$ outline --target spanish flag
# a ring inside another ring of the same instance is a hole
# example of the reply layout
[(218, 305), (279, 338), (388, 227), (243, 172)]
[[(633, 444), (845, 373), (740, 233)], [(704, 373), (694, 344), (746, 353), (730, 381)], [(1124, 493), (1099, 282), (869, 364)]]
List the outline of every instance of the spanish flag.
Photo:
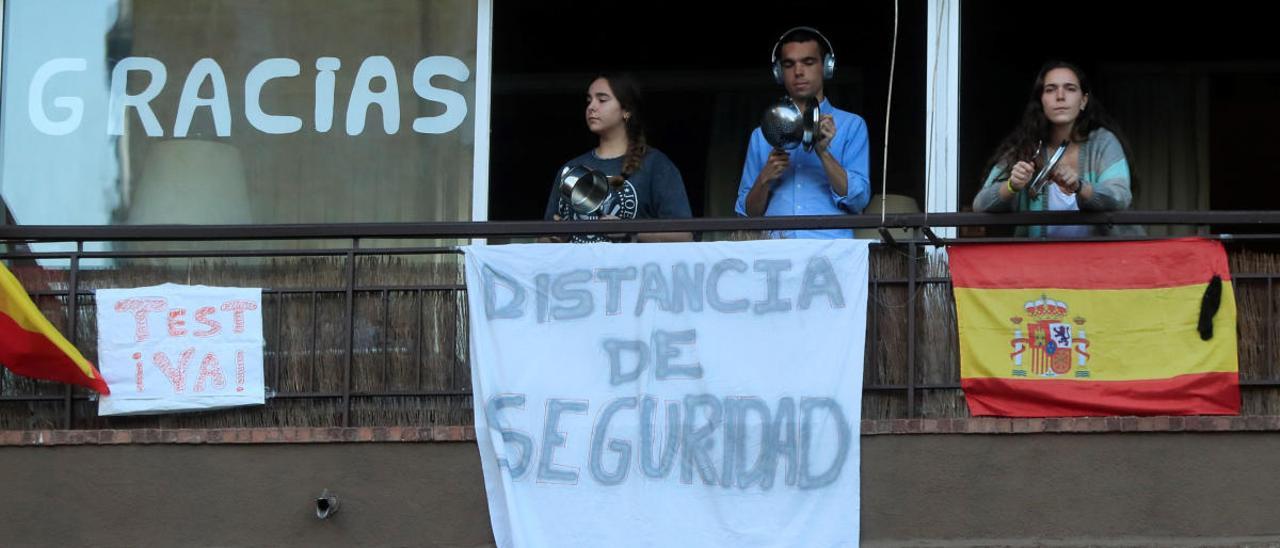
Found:
[(19, 375), (79, 385), (92, 389), (102, 394), (110, 394), (108, 386), (94, 366), (84, 358), (78, 350), (56, 330), (40, 312), (20, 283), (4, 265), (0, 263), (0, 363)]
[(962, 386), (972, 415), (1027, 417), (1129, 415), (1205, 415), (1238, 414), (1240, 406), (1235, 305), (1226, 253), (1221, 243), (1198, 238), (1145, 242), (1077, 242), (954, 246), (948, 250), (958, 317)]

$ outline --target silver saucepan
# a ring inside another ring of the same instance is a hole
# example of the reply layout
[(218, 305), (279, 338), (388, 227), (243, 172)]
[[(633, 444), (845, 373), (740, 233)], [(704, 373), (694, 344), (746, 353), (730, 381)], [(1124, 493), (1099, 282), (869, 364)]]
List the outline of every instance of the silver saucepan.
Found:
[(589, 215), (599, 212), (612, 194), (607, 177), (604, 173), (586, 166), (579, 165), (564, 168), (560, 175), (558, 188), (562, 195), (576, 212), (582, 215)]

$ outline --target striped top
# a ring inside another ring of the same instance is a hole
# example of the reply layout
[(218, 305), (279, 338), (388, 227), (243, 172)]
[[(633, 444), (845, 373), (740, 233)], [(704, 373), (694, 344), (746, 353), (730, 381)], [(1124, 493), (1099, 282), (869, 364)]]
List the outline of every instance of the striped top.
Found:
[[(1090, 200), (1076, 202), (1081, 211), (1110, 211), (1130, 208), (1132, 200), (1130, 169), (1121, 143), (1113, 133), (1102, 127), (1092, 131), (1087, 140), (1082, 143), (1079, 155), (1080, 178), (1093, 187), (1094, 193)], [(1009, 166), (1001, 164), (992, 168), (985, 178), (982, 189), (974, 199), (973, 208), (974, 212), (999, 212), (1048, 211), (1047, 192), (1043, 192), (1033, 200), (1027, 192), (1019, 192), (1012, 201), (1001, 200), (999, 189), (1008, 179)], [(1118, 225), (1113, 227), (1093, 226), (1093, 235), (1142, 235), (1142, 227)], [(1021, 236), (1044, 237), (1047, 233), (1045, 226), (1018, 227), (1017, 234)]]

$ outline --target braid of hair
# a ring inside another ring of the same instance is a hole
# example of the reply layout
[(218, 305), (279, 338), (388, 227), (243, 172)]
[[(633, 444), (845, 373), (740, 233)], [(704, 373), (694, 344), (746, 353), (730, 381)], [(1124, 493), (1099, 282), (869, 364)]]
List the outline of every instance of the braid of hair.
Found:
[(623, 162), (621, 179), (625, 179), (640, 169), (644, 158), (648, 151), (647, 143), (644, 134), (640, 134), (630, 138), (627, 151)]

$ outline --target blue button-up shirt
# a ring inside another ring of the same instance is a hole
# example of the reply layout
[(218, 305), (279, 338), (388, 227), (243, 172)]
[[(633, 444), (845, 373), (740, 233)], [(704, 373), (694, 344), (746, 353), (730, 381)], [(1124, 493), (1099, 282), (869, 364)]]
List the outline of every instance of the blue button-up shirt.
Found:
[[(868, 135), (865, 121), (857, 115), (834, 108), (825, 98), (820, 104), (821, 114), (832, 114), (837, 129), (828, 148), (847, 174), (848, 189), (847, 195), (837, 195), (832, 188), (816, 151), (806, 151), (800, 146), (790, 152), (790, 165), (774, 182), (765, 216), (860, 214), (870, 200)], [(764, 138), (761, 130), (757, 127), (752, 134), (744, 166), (735, 209), (738, 215), (746, 216), (746, 197), (767, 161), (772, 148)], [(815, 238), (824, 239), (853, 237), (852, 229), (837, 230), (800, 230), (774, 231), (771, 235), (775, 238)]]

